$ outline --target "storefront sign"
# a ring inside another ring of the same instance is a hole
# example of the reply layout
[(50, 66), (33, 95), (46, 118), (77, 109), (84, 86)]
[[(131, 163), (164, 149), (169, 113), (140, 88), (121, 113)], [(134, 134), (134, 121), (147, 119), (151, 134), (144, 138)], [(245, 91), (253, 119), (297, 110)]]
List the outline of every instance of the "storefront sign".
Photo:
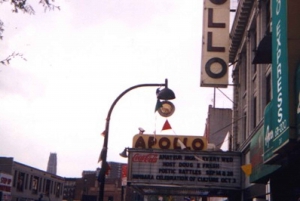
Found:
[(208, 149), (207, 148), (207, 141), (205, 137), (201, 136), (197, 136), (175, 135), (160, 135), (138, 134), (133, 137), (133, 143), (132, 148), (154, 149), (180, 149), (197, 150), (199, 151)]
[(241, 180), (240, 181), (241, 167), (241, 162), (240, 153), (232, 152), (204, 152), (188, 151), (180, 150), (182, 151), (166, 150), (154, 150), (150, 151), (145, 149), (143, 150), (134, 149), (129, 151), (129, 170), (128, 181), (133, 185), (146, 185), (158, 186), (162, 185), (171, 187), (175, 185), (179, 185), (187, 188), (192, 186), (193, 187), (204, 189), (215, 187), (222, 189), (230, 189), (235, 190), (240, 188)]
[(279, 165), (268, 165), (263, 163), (264, 142), (264, 127), (262, 126), (253, 137), (251, 140), (250, 147), (250, 163), (252, 166), (252, 172), (250, 175), (250, 182), (253, 183), (265, 183), (269, 180), (268, 175), (275, 171), (276, 170), (281, 166)]
[(268, 110), (271, 110), (271, 114), (266, 113), (265, 118), (265, 140), (264, 161), (267, 162), (272, 159), (275, 155), (276, 151), (283, 147), (289, 140), (289, 84), (289, 71), (288, 59), (287, 32), (287, 2), (283, 1), (273, 0), (272, 3), (272, 92), (273, 96), (271, 108)]
[(230, 10), (229, 12), (230, 0), (204, 0), (203, 21), (203, 32), (202, 53), (201, 76), (201, 86), (208, 87), (227, 87), (228, 83), (228, 62), (229, 56), (228, 52), (229, 42), (229, 20)]
[(0, 173), (0, 191), (5, 192), (11, 192), (12, 182), (12, 176), (8, 174), (2, 173)]
[(11, 193), (12, 189), (11, 189), (12, 187), (13, 179), (12, 175), (11, 175), (4, 173), (0, 173), (0, 200), (5, 201), (11, 201), (12, 199)]

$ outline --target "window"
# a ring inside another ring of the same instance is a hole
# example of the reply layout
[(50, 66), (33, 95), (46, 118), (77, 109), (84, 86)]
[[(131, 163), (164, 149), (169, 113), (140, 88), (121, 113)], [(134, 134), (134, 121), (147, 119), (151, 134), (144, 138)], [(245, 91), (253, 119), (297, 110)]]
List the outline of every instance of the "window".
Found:
[[(251, 44), (252, 42), (251, 46), (253, 47), (253, 51), (252, 55), (254, 59), (255, 56), (255, 53), (257, 49), (257, 33), (255, 29), (253, 35), (252, 33)], [(255, 74), (257, 70), (257, 66), (256, 64), (252, 64), (253, 69), (253, 73)]]
[(253, 128), (255, 128), (257, 124), (257, 97), (254, 97), (253, 100)]
[(247, 70), (246, 59), (247, 59), (245, 54), (244, 60), (243, 71), (244, 69), (243, 76), (243, 82), (245, 91), (247, 91)]
[(42, 192), (45, 192), (46, 184), (46, 179), (43, 179), (43, 185)]
[(46, 180), (46, 187), (44, 192), (46, 196), (49, 196), (50, 192), (50, 188), (51, 182), (50, 180)]
[(42, 187), (43, 179), (41, 178), (39, 178), (38, 183), (38, 191), (41, 192), (42, 190), (41, 191)]
[(39, 184), (38, 186), (39, 181), (39, 177), (35, 176), (32, 176), (31, 182), (31, 186), (32, 194), (37, 194), (38, 192), (38, 188)]
[(50, 190), (50, 194), (53, 194), (53, 187), (54, 183), (55, 182), (51, 181)]
[(267, 29), (266, 32), (267, 34), (271, 33), (271, 5), (270, 0), (267, 0), (266, 5), (266, 25)]
[(60, 196), (61, 184), (59, 183), (56, 184), (55, 196), (58, 197)]
[(22, 192), (23, 192), (25, 179), (25, 173), (21, 172), (19, 172), (17, 179), (17, 189), (16, 187), (17, 191)]
[(18, 173), (16, 169), (14, 172), (14, 173), (13, 187), (16, 187), (17, 179), (18, 176), (17, 175)]
[(243, 141), (244, 140), (247, 138), (247, 128), (246, 130), (247, 122), (247, 113), (245, 112), (244, 111), (242, 123), (242, 128), (244, 137)]
[(25, 174), (25, 189), (27, 189), (28, 185), (28, 174)]

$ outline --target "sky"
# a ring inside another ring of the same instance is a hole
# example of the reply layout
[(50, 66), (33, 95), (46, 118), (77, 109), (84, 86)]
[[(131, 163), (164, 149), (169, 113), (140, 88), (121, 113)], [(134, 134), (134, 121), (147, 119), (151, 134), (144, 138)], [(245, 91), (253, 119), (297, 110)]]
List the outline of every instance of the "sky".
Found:
[[(64, 177), (80, 177), (83, 170), (96, 170), (100, 165), (98, 159), (104, 140), (101, 134), (104, 130), (108, 111), (114, 100), (125, 90), (135, 85), (147, 83), (164, 83), (168, 78), (168, 87), (174, 91), (176, 98), (172, 102), (176, 108), (175, 113), (167, 119), (173, 129), (165, 131), (161, 130), (166, 119), (155, 112), (156, 96), (156, 87), (144, 87), (135, 89), (124, 95), (116, 105), (111, 115), (107, 161), (127, 163), (127, 159), (122, 158), (118, 155), (126, 147), (132, 147), (132, 139), (141, 126), (147, 134), (186, 135), (203, 135), (209, 105), (213, 104), (214, 88), (200, 87), (203, 0), (100, 0), (76, 0), (58, 0), (53, 2), (62, 9), (44, 12), (43, 7), (38, 4), (38, 0), (27, 0), (36, 11), (34, 15), (11, 13), (12, 8), (9, 3), (0, 3), (0, 18), (4, 24), (3, 39), (0, 43), (0, 61), (14, 52), (23, 54), (24, 59), (17, 57), (11, 61), (9, 65), (0, 65), (0, 156), (11, 157), (16, 161), (42, 170), (46, 170), (50, 153), (56, 153), (58, 158), (57, 175)], [(224, 108), (232, 108), (231, 98), (232, 94), (232, 86), (227, 88), (215, 91), (215, 107)]]

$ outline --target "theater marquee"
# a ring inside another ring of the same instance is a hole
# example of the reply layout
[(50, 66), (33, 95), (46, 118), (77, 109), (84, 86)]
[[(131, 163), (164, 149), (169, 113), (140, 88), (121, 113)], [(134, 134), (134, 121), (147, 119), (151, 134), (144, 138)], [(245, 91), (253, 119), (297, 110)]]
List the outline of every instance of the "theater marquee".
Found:
[(229, 26), (230, 4), (230, 0), (204, 0), (203, 21), (202, 63), (201, 66), (201, 86), (208, 87), (227, 87), (228, 83), (228, 66), (229, 56), (228, 52), (229, 42)]
[(228, 190), (236, 190), (240, 189), (241, 179), (240, 180), (241, 168), (241, 162), (240, 153), (232, 152), (220, 152), (216, 151), (212, 152), (202, 151), (176, 150), (163, 150), (155, 149), (151, 150), (147, 149), (129, 149), (129, 155), (128, 162), (129, 166), (128, 175), (128, 183), (130, 186), (134, 186), (144, 191), (143, 194), (158, 193), (162, 194), (165, 193), (180, 194), (181, 191), (186, 193), (186, 191), (190, 190), (189, 194), (194, 194), (190, 191), (202, 191), (215, 189)]

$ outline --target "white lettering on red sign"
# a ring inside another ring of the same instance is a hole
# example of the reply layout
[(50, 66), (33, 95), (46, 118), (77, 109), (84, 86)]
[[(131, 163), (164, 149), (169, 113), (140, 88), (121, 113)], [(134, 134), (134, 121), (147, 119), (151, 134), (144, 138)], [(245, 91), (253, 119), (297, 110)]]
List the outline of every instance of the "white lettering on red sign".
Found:
[(11, 179), (3, 177), (0, 178), (0, 183), (8, 185), (12, 184), (11, 183)]

